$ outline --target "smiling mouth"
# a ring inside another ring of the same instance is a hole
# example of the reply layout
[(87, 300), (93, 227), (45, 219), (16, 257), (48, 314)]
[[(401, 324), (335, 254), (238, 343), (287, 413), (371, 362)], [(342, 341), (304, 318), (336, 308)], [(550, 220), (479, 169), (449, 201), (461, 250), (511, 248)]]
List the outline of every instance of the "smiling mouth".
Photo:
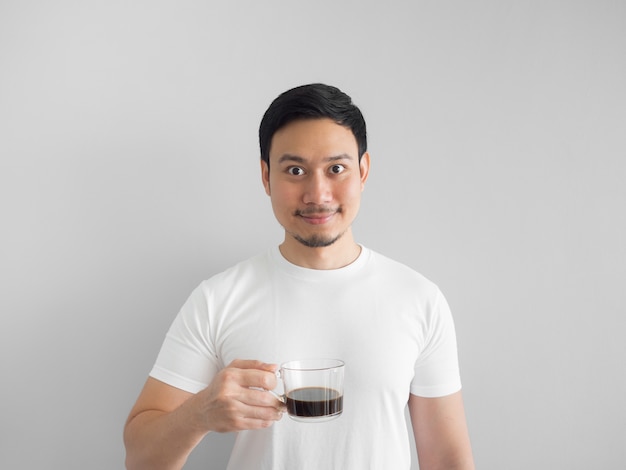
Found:
[(313, 225), (318, 225), (323, 224), (329, 221), (336, 213), (340, 213), (342, 209), (338, 208), (317, 207), (315, 208), (309, 208), (301, 210), (296, 210), (295, 215), (301, 218), (306, 222)]
[(323, 224), (327, 222), (332, 218), (334, 214), (328, 214), (324, 215), (320, 215), (302, 216), (301, 217), (304, 221), (310, 224), (315, 225), (319, 225)]

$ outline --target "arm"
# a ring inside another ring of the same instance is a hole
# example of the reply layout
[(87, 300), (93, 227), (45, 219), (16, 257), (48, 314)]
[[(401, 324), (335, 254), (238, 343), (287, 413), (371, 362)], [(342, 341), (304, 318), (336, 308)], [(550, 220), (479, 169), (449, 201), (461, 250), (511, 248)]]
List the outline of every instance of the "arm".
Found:
[(475, 470), (469, 438), (461, 391), (448, 396), (435, 398), (419, 397), (411, 394), (408, 403), (417, 450), (420, 468), (422, 470)]
[(131, 411), (124, 430), (124, 440), (126, 448), (126, 465), (128, 469), (181, 469), (191, 452), (208, 432), (227, 432), (268, 427), (275, 421), (281, 418), (284, 405), (271, 394), (261, 390), (254, 390), (249, 387), (271, 390), (276, 387), (275, 366), (255, 361), (234, 361), (228, 367), (219, 372), (207, 388), (195, 395), (168, 385), (153, 378), (148, 379), (135, 405)]

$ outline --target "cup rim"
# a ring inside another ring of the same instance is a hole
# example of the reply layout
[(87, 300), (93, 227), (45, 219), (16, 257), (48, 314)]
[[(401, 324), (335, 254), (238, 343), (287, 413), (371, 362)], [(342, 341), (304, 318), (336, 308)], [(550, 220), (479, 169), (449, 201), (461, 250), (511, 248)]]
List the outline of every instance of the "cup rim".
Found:
[(317, 371), (334, 369), (344, 367), (346, 363), (342, 360), (330, 358), (308, 358), (306, 359), (301, 359), (288, 361), (281, 364), (280, 369), (294, 371)]

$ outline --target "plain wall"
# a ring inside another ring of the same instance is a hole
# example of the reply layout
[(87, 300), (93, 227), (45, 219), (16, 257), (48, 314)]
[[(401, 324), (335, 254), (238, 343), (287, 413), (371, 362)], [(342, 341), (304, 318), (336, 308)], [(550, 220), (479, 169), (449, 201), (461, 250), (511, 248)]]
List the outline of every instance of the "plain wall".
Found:
[[(260, 181), (257, 136), (259, 118), (274, 97), (292, 86), (318, 81), (335, 84), (351, 95), (367, 118), (372, 167), (355, 230), (357, 241), (411, 266), (437, 283), (448, 297), (456, 322), (466, 406), (477, 467), (486, 470), (621, 468), (626, 460), (625, 292), (626, 268), (626, 4), (622, 1), (315, 1), (31, 1), (1, 0), (0, 11), (0, 469), (123, 469), (122, 426), (147, 376), (169, 324), (193, 288), (204, 278), (283, 240)], [(214, 435), (192, 453), (186, 469), (224, 468), (232, 441), (231, 435)]]

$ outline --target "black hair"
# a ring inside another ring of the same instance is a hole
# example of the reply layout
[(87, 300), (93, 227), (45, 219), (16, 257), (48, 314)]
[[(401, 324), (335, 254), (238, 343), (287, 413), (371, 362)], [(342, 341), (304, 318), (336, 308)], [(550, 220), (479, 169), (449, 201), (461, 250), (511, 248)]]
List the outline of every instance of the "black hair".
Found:
[(334, 122), (351, 130), (357, 142), (359, 161), (367, 149), (366, 123), (360, 110), (352, 101), (351, 97), (335, 87), (319, 83), (304, 85), (288, 90), (277, 97), (271, 104), (262, 118), (259, 129), (259, 138), (261, 157), (269, 166), (269, 156), (272, 138), (277, 131), (292, 121), (306, 119), (331, 118)]

